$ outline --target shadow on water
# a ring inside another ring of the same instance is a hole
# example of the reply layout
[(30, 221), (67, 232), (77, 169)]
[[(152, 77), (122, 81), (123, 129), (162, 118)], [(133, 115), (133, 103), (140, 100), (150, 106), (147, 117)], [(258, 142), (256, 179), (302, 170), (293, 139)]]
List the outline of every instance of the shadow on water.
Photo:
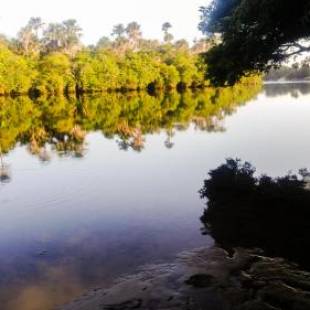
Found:
[(256, 177), (254, 167), (249, 163), (238, 160), (228, 159), (226, 163), (209, 172), (209, 178), (204, 181), (204, 185), (200, 192), (201, 198), (207, 200), (207, 206), (201, 219), (204, 225), (203, 232), (212, 236), (219, 245), (227, 249), (235, 247), (258, 247), (264, 250), (267, 255), (283, 257), (298, 263), (306, 269), (310, 269), (310, 254), (308, 250), (310, 245), (310, 226), (309, 222), (310, 216), (310, 173), (305, 169), (300, 170), (298, 175), (288, 174), (284, 177), (272, 178), (266, 175)]

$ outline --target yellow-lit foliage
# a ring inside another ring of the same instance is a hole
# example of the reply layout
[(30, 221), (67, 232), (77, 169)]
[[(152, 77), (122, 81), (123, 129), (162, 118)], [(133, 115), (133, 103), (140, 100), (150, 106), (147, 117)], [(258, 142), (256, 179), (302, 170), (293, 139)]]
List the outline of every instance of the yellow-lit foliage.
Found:
[(123, 94), (118, 92), (107, 93), (103, 96), (83, 96), (79, 99), (60, 96), (41, 97), (32, 102), (28, 97), (18, 97), (14, 99), (9, 97), (0, 97), (0, 146), (3, 153), (7, 152), (14, 147), (17, 142), (28, 144), (30, 151), (35, 154), (40, 154), (43, 147), (47, 144), (53, 145), (55, 150), (61, 153), (69, 152), (81, 156), (86, 132), (95, 131), (100, 131), (108, 138), (116, 137), (122, 140), (122, 147), (129, 146), (138, 151), (142, 149), (144, 142), (143, 135), (164, 130), (170, 135), (173, 130), (182, 130), (186, 128), (192, 123), (201, 130), (212, 131), (219, 131), (224, 130), (221, 121), (228, 115), (232, 114), (238, 106), (244, 104), (259, 92), (261, 84), (254, 82), (251, 86), (238, 84), (230, 88), (208, 88), (198, 91), (186, 91), (182, 93), (174, 92), (160, 92), (153, 97), (146, 92), (132, 92)]

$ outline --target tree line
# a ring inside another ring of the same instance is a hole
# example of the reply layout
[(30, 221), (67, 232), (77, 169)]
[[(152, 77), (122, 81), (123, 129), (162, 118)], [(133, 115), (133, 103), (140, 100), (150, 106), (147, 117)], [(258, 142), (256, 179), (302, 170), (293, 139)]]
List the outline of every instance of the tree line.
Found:
[(9, 39), (4, 36), (0, 36), (0, 95), (18, 95), (23, 94), (40, 95), (44, 94), (55, 95), (74, 93), (86, 93), (116, 90), (167, 89), (193, 87), (203, 87), (209, 84), (205, 79), (206, 66), (200, 57), (200, 53), (205, 52), (214, 43), (211, 39), (195, 41), (192, 46), (185, 40), (174, 41), (173, 35), (171, 31), (172, 25), (167, 22), (162, 25), (163, 41), (143, 39), (141, 27), (137, 22), (132, 22), (127, 25), (119, 24), (114, 26), (110, 37), (102, 37), (96, 45), (84, 46), (81, 42), (82, 30), (76, 20), (71, 19), (58, 23), (45, 24), (40, 18), (31, 18), (14, 39)]
[(286, 80), (290, 81), (291, 80), (309, 80), (310, 78), (310, 68), (309, 59), (307, 59), (299, 63), (295, 63), (291, 66), (283, 65), (278, 68), (277, 69), (273, 68), (265, 75), (265, 80), (269, 81)]

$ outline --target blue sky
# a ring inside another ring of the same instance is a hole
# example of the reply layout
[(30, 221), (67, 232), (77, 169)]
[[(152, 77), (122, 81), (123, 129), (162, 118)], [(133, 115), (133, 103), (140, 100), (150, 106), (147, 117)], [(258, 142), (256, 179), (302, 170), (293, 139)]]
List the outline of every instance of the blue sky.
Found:
[(0, 21), (0, 33), (3, 33), (11, 37), (16, 35), (17, 31), (32, 17), (40, 16), (46, 22), (58, 22), (70, 18), (76, 18), (83, 29), (84, 34), (82, 41), (87, 44), (96, 43), (101, 36), (106, 35), (110, 35), (113, 25), (120, 23), (127, 23), (131, 21), (136, 21), (141, 24), (144, 36), (148, 38), (161, 38), (161, 25), (168, 20), (173, 26), (173, 33), (176, 39), (184, 38), (191, 41), (195, 38), (203, 37), (197, 29), (197, 25), (199, 22), (199, 7), (208, 4), (209, 0), (158, 0), (154, 1), (144, 0), (50, 0), (5, 0), (1, 2)]

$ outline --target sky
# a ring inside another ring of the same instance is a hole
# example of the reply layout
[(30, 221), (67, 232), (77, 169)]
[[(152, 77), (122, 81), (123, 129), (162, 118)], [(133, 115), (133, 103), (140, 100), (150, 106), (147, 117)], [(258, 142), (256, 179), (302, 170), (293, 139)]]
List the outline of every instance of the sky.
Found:
[(157, 0), (153, 1), (147, 0), (46, 0), (7, 0), (1, 2), (0, 21), (0, 32), (10, 37), (14, 37), (22, 26), (26, 24), (30, 17), (41, 17), (44, 22), (60, 22), (66, 19), (73, 18), (77, 20), (82, 28), (84, 34), (82, 40), (85, 44), (94, 44), (103, 36), (110, 36), (114, 24), (122, 23), (126, 24), (132, 21), (138, 22), (142, 27), (143, 34), (145, 38), (156, 39), (162, 39), (161, 26), (164, 22), (169, 21), (173, 26), (172, 32), (176, 39), (184, 38), (190, 41), (203, 35), (198, 31), (197, 26), (199, 22), (199, 7), (204, 6), (209, 3), (209, 0)]

